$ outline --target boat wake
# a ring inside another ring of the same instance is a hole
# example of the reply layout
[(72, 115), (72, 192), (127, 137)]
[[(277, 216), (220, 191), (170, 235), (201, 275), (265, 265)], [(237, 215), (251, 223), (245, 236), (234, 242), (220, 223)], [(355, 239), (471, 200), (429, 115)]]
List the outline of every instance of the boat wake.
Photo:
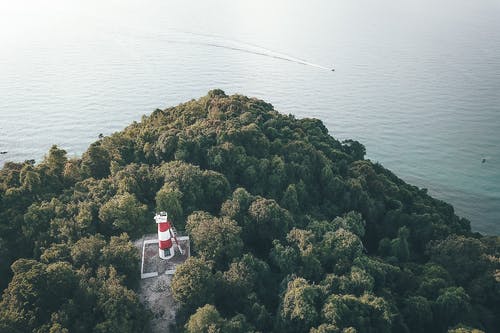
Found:
[(334, 69), (302, 59), (268, 49), (258, 45), (234, 39), (230, 39), (219, 35), (213, 34), (199, 33), (177, 30), (179, 33), (207, 39), (211, 39), (211, 41), (198, 40), (191, 40), (187, 43), (207, 46), (221, 48), (258, 55), (295, 63), (308, 66), (322, 69), (330, 71), (334, 71)]
[[(224, 49), (251, 54), (294, 63), (329, 71), (334, 71), (333, 67), (328, 67), (299, 58), (263, 47), (259, 45), (240, 40), (228, 38), (222, 35), (185, 31), (174, 28), (169, 28), (161, 32), (149, 30), (135, 30), (134, 33), (137, 37), (158, 40), (168, 43), (195, 45)], [(117, 26), (116, 35), (120, 35), (120, 31)], [(116, 36), (112, 37), (116, 40)]]

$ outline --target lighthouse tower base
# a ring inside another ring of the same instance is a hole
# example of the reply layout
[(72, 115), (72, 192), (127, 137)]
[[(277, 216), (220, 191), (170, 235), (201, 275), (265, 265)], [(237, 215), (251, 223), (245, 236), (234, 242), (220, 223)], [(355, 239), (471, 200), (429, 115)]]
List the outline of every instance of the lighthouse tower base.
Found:
[(141, 250), (141, 279), (156, 277), (163, 274), (172, 275), (175, 273), (176, 267), (186, 261), (190, 254), (190, 242), (188, 236), (181, 236), (177, 238), (179, 245), (182, 249), (182, 254), (176, 245), (172, 247), (175, 255), (170, 257), (170, 250), (165, 251), (165, 255), (171, 258), (167, 260), (160, 259), (160, 252), (158, 238), (156, 234), (144, 235), (140, 240), (135, 242), (137, 247)]

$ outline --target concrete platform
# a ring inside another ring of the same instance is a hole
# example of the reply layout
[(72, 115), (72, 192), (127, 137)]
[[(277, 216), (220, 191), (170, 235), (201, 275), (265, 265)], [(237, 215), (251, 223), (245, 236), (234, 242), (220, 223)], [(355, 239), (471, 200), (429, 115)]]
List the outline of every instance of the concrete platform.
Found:
[(175, 252), (175, 256), (168, 260), (159, 259), (158, 248), (158, 241), (156, 233), (151, 235), (146, 235), (142, 238), (141, 255), (141, 279), (156, 277), (163, 274), (172, 275), (175, 273), (176, 267), (186, 261), (190, 254), (190, 242), (188, 236), (181, 236), (177, 237), (180, 246), (184, 252), (182, 255), (176, 245), (174, 245)]

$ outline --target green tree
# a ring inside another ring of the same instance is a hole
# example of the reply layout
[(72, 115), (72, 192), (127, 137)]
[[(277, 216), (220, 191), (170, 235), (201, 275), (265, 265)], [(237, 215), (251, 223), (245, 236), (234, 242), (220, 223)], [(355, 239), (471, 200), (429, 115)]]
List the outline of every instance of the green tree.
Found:
[(3, 295), (0, 305), (0, 328), (2, 328), (7, 332), (17, 332), (34, 331), (49, 321), (52, 312), (57, 310), (60, 305), (67, 299), (72, 297), (78, 282), (76, 274), (68, 263), (58, 262), (47, 265), (38, 262), (34, 260), (20, 259), (13, 263), (11, 267), (14, 275)]
[(340, 229), (334, 232), (328, 232), (325, 234), (321, 243), (322, 262), (325, 268), (325, 271), (329, 272), (334, 271), (338, 273), (343, 273), (349, 268), (355, 259), (361, 256), (363, 249), (363, 245), (359, 237), (351, 232), (344, 229)]
[(71, 159), (65, 164), (63, 172), (63, 177), (66, 182), (66, 185), (73, 184), (81, 180), (82, 179), (82, 175), (80, 167), (80, 164), (81, 160), (75, 159)]
[(323, 271), (320, 260), (318, 258), (318, 248), (315, 241), (313, 232), (306, 230), (293, 228), (287, 235), (287, 241), (291, 246), (291, 247), (296, 249), (296, 253), (298, 253), (298, 263), (297, 267), (294, 271), (290, 271), (290, 273), (299, 274), (304, 277), (311, 280), (316, 281), (321, 278)]
[(254, 198), (248, 191), (240, 187), (235, 190), (232, 195), (231, 199), (224, 202), (221, 207), (221, 215), (227, 216), (232, 219), (236, 221), (241, 225), (245, 225), (244, 224), (245, 215), (254, 199)]
[(362, 160), (366, 154), (366, 150), (364, 146), (360, 143), (356, 141), (352, 140), (348, 139), (350, 140), (345, 140), (342, 142), (344, 150), (349, 154), (356, 160)]
[(186, 333), (214, 333), (218, 332), (222, 333), (224, 328), (225, 322), (217, 310), (213, 305), (207, 304), (206, 305), (197, 309), (195, 313), (191, 316), (185, 326)]
[(262, 198), (257, 198), (250, 206), (248, 211), (249, 217), (243, 228), (243, 236), (246, 243), (258, 253), (262, 254), (267, 253), (271, 247), (272, 241), (275, 239), (284, 239), (290, 225), (293, 225), (293, 221), (292, 217), (288, 211), (280, 207), (275, 201)]
[(298, 196), (295, 184), (290, 184), (287, 188), (282, 197), (280, 205), (291, 212), (294, 213), (298, 212), (300, 207), (298, 199)]
[(463, 288), (459, 287), (450, 287), (443, 290), (440, 296), (436, 299), (435, 304), (436, 308), (435, 317), (440, 318), (440, 322), (443, 328), (446, 328), (459, 323), (465, 318), (468, 318), (471, 310), (469, 302), (470, 299)]
[(404, 305), (402, 311), (407, 325), (411, 332), (425, 332), (429, 329), (429, 325), (433, 322), (433, 318), (432, 305), (425, 297), (419, 296), (413, 296), (404, 300)]
[(60, 201), (56, 199), (53, 199), (49, 202), (34, 203), (29, 206), (24, 216), (24, 220), (22, 226), (22, 231), (28, 246), (43, 246), (48, 242), (50, 237), (49, 235), (50, 221), (56, 217), (56, 211), (60, 209), (62, 205)]
[(340, 278), (340, 289), (342, 293), (348, 294), (361, 295), (367, 292), (372, 292), (374, 285), (374, 278), (365, 271), (365, 270), (355, 266), (352, 266), (349, 274), (345, 275)]
[(207, 304), (205, 306), (198, 308), (194, 314), (189, 319), (185, 326), (186, 333), (250, 333), (254, 332), (253, 327), (247, 323), (246, 318), (241, 314), (235, 316), (229, 320), (223, 318), (218, 311), (213, 305)]
[(353, 233), (361, 238), (365, 235), (365, 222), (359, 212), (351, 211), (341, 217), (335, 218), (332, 223), (336, 229), (344, 229)]
[(428, 263), (423, 266), (422, 271), (420, 275), (421, 280), (417, 291), (419, 295), (421, 295), (429, 299), (436, 299), (439, 295), (440, 290), (450, 285), (452, 280), (448, 272), (441, 266), (434, 263)]
[(105, 223), (111, 225), (116, 229), (128, 232), (136, 231), (135, 233), (145, 227), (147, 212), (148, 214), (147, 206), (139, 202), (134, 195), (126, 193), (121, 195), (116, 195), (103, 205), (99, 210), (99, 219)]
[(326, 320), (332, 324), (340, 328), (347, 328), (352, 327), (361, 332), (391, 332), (392, 317), (389, 305), (383, 298), (369, 294), (365, 294), (359, 298), (352, 295), (337, 295), (333, 294), (327, 300), (323, 308), (323, 315)]
[(451, 328), (446, 332), (451, 333), (484, 333), (484, 331), (474, 328), (469, 327), (461, 324), (460, 324), (452, 328)]
[(209, 212), (214, 213), (218, 212), (222, 203), (229, 196), (231, 188), (229, 183), (225, 176), (217, 172), (209, 170), (205, 170), (203, 173), (203, 186), (204, 196), (201, 207)]
[(44, 250), (44, 251), (40, 257), (41, 262), (47, 264), (59, 261), (66, 261), (70, 262), (71, 260), (70, 249), (69, 245), (64, 243), (60, 244), (52, 243), (50, 247)]
[(91, 296), (95, 297), (95, 308), (93, 309), (96, 323), (92, 330), (94, 332), (104, 333), (119, 332), (127, 332), (131, 333), (141, 331), (148, 328), (147, 322), (149, 317), (139, 300), (135, 292), (123, 286), (117, 273), (113, 267), (108, 268), (104, 267), (100, 267), (95, 278), (91, 278), (84, 282), (89, 290)]
[(303, 278), (296, 278), (288, 283), (287, 289), (283, 297), (283, 302), (280, 309), (280, 317), (283, 322), (285, 330), (291, 332), (304, 332), (318, 324), (319, 318), (318, 308), (320, 301), (320, 292), (318, 287), (311, 285)]
[(408, 241), (409, 233), (409, 229), (406, 227), (401, 227), (398, 232), (398, 237), (391, 241), (391, 254), (395, 257), (401, 262), (404, 262), (408, 260), (410, 254)]
[(339, 328), (334, 325), (330, 324), (322, 324), (317, 327), (313, 328), (308, 332), (313, 333), (340, 333), (341, 331)]
[(205, 212), (196, 212), (188, 216), (186, 228), (193, 242), (194, 247), (201, 257), (207, 260), (213, 260), (217, 267), (223, 267), (234, 258), (239, 256), (243, 247), (243, 243), (240, 237), (241, 229), (234, 221), (226, 217), (216, 218)]
[(49, 169), (50, 174), (57, 176), (61, 176), (62, 175), (68, 160), (66, 156), (67, 152), (63, 149), (59, 149), (55, 144), (50, 149), (43, 162), (41, 163)]
[(109, 242), (102, 250), (102, 261), (104, 265), (112, 266), (116, 269), (117, 273), (123, 275), (125, 280), (125, 285), (132, 287), (136, 287), (139, 280), (139, 274), (136, 273), (140, 270), (139, 263), (140, 257), (136, 248), (132, 243), (126, 233), (123, 233), (119, 236), (112, 236)]
[(471, 237), (453, 235), (443, 240), (432, 242), (429, 246), (428, 252), (431, 256), (431, 259), (445, 268), (460, 283), (464, 284), (472, 280), (487, 269), (487, 262), (484, 255), (486, 248), (484, 244), (479, 240)]
[(185, 262), (179, 266), (178, 266), (172, 280), (171, 287), (174, 298), (183, 306), (188, 309), (193, 310), (205, 304), (213, 303), (214, 297), (215, 278), (212, 273), (212, 268), (210, 264), (203, 259), (191, 257)]
[(39, 193), (41, 189), (42, 181), (40, 175), (35, 171), (28, 170), (23, 174), (21, 182), (22, 184), (22, 189), (31, 193), (35, 194)]
[(103, 235), (93, 235), (88, 237), (82, 238), (73, 245), (71, 249), (71, 257), (74, 265), (77, 267), (83, 266), (83, 265), (96, 268), (102, 261), (102, 249), (106, 246), (106, 242), (102, 236)]
[(203, 185), (203, 173), (199, 167), (179, 161), (174, 161), (172, 162), (164, 163), (156, 170), (160, 177), (163, 177), (164, 183), (169, 185), (173, 189), (178, 189), (182, 194), (182, 207), (184, 214), (188, 214), (200, 208), (201, 205), (205, 199)]
[(86, 172), (92, 177), (97, 179), (105, 177), (109, 175), (110, 169), (110, 156), (108, 151), (102, 147), (100, 142), (98, 142), (91, 144), (88, 150), (83, 154), (82, 159), (82, 169)]
[[(257, 298), (265, 304), (272, 307), (274, 305), (273, 300), (273, 294), (277, 292), (277, 287), (274, 283), (272, 274), (270, 268), (266, 262), (257, 258), (250, 254), (245, 254), (238, 260), (233, 261), (230, 265), (228, 270), (223, 273), (222, 280), (224, 287), (219, 294), (218, 303), (222, 305), (221, 309), (234, 313), (234, 311), (245, 313), (245, 311), (254, 306), (260, 307), (251, 294), (253, 293)], [(265, 325), (265, 322), (257, 322), (252, 315), (252, 322), (258, 326)], [(256, 311), (267, 317), (266, 308)], [(240, 301), (235, 303), (235, 299)]]
[(184, 225), (183, 220), (182, 197), (182, 193), (177, 189), (173, 188), (166, 183), (156, 194), (156, 211), (167, 211), (170, 219), (176, 222), (176, 227), (180, 228), (182, 229)]

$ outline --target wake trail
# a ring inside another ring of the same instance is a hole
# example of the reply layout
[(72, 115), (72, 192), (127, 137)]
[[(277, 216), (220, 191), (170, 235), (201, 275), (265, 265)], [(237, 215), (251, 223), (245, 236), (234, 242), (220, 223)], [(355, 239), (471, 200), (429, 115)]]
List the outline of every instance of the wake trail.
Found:
[(248, 46), (260, 49), (260, 51), (256, 50), (252, 50), (246, 47), (231, 46), (220, 43), (203, 42), (193, 41), (188, 43), (208, 46), (222, 48), (237, 51), (258, 55), (291, 62), (304, 65), (322, 69), (330, 71), (334, 71), (334, 69), (330, 68), (311, 62), (279, 52), (269, 49), (268, 49), (256, 44), (250, 43), (235, 39), (230, 39), (220, 35), (177, 30), (173, 28), (172, 30), (185, 34), (201, 37), (205, 37), (221, 39), (222, 41), (231, 42), (239, 44), (243, 46)]
[(262, 52), (254, 51), (246, 49), (235, 47), (230, 46), (211, 43), (200, 42), (201, 44), (214, 47), (227, 49), (232, 50), (258, 55), (264, 56), (272, 58), (286, 61), (300, 64), (310, 66), (327, 70), (331, 70), (329, 68), (316, 64), (296, 59), (286, 57), (277, 55), (270, 54)]
[[(180, 33), (186, 35), (191, 35), (197, 37), (216, 39), (215, 41), (191, 40), (184, 40), (174, 39), (175, 37), (171, 33), (165, 32), (159, 32), (161, 33), (145, 30), (134, 31), (134, 35), (146, 38), (156, 38), (160, 37), (164, 42), (171, 43), (182, 44), (199, 45), (225, 49), (234, 51), (247, 53), (289, 62), (303, 65), (330, 71), (334, 71), (333, 68), (324, 66), (302, 59), (278, 52), (268, 49), (258, 45), (234, 39), (230, 39), (223, 36), (213, 34), (184, 31), (169, 27), (167, 31), (169, 30), (176, 33)], [(236, 45), (227, 44), (229, 43), (235, 44)]]

